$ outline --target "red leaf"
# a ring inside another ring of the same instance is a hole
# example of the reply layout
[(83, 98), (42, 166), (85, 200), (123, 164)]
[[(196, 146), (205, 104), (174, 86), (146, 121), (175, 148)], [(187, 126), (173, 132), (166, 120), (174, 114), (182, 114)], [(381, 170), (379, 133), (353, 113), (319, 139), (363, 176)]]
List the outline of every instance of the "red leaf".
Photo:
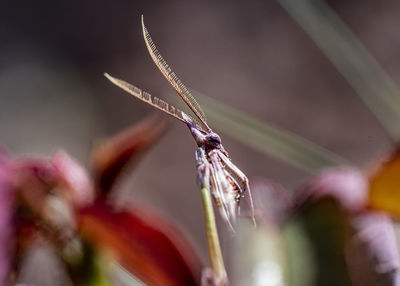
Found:
[(200, 281), (201, 264), (199, 258), (183, 233), (172, 223), (163, 216), (136, 204), (130, 211), (123, 210), (117, 211), (103, 201), (98, 200), (95, 205), (82, 211), (79, 217), (79, 227), (81, 235), (90, 240), (102, 248), (112, 250), (117, 259), (122, 265), (145, 283), (149, 285), (198, 285)]
[(153, 116), (146, 119), (140, 123), (118, 134), (95, 149), (92, 155), (92, 166), (96, 183), (99, 190), (103, 192), (109, 192), (117, 178), (120, 174), (122, 170), (127, 164), (129, 162), (131, 167), (138, 162), (148, 149), (164, 134), (166, 123), (157, 116)]

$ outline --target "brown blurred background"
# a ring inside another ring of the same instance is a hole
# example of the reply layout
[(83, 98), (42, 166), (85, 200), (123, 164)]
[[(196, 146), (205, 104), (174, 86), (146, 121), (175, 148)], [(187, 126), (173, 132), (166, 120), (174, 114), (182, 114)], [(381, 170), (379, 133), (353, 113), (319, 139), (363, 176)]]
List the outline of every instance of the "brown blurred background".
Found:
[[(305, 33), (275, 1), (70, 1), (20, 1), (2, 0), (0, 7), (0, 142), (13, 154), (49, 154), (56, 148), (62, 147), (87, 165), (90, 148), (98, 142), (151, 114), (152, 109), (113, 86), (103, 76), (103, 71), (122, 78), (157, 96), (171, 99), (172, 90), (152, 62), (147, 53), (141, 34), (140, 15), (145, 14), (145, 23), (160, 51), (178, 75), (188, 86), (237, 108), (263, 121), (272, 123), (290, 130), (336, 153), (361, 166), (391, 145), (383, 129), (347, 83)], [(133, 173), (120, 182), (121, 190), (133, 199), (143, 201), (161, 209), (181, 223), (204, 248), (204, 238), (201, 205), (195, 182), (194, 150), (195, 144), (186, 127), (177, 122)], [(329, 5), (335, 10), (367, 47), (395, 82), (400, 82), (400, 2), (392, 0), (353, 0), (349, 1), (329, 1)], [(242, 145), (222, 133), (223, 142), (232, 159), (249, 177), (262, 176), (273, 179), (292, 191), (309, 176), (305, 173)], [(174, 121), (165, 116), (165, 120)]]

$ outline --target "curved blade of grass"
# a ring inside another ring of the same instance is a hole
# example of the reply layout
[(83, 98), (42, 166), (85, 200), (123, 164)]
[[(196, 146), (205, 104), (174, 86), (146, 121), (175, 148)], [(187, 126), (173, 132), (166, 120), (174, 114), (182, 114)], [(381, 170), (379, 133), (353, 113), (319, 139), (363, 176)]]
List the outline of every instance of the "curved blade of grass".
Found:
[(325, 167), (341, 165), (345, 164), (349, 165), (349, 162), (335, 154), (301, 137), (277, 127), (264, 123), (249, 116), (216, 100), (196, 92), (195, 94), (208, 114), (208, 116), (211, 126), (227, 134), (241, 142), (259, 151), (291, 164), (298, 168), (309, 172), (313, 172)]
[(277, 0), (297, 22), (318, 46), (371, 110), (391, 137), (397, 142), (400, 138), (400, 94), (396, 84), (392, 81), (362, 44), (328, 5), (323, 1), (299, 0)]

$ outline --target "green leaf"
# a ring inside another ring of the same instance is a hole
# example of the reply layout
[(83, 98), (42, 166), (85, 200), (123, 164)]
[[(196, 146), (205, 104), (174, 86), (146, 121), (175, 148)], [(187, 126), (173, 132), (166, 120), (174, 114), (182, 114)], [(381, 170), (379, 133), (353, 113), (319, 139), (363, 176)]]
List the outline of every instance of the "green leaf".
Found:
[(341, 165), (349, 165), (350, 163), (344, 159), (328, 150), (321, 147), (301, 137), (283, 129), (260, 121), (252, 117), (222, 103), (216, 100), (196, 92), (195, 94), (205, 109), (212, 126), (226, 134), (227, 134), (248, 146), (263, 153), (284, 161), (306, 171), (313, 172), (325, 167)]

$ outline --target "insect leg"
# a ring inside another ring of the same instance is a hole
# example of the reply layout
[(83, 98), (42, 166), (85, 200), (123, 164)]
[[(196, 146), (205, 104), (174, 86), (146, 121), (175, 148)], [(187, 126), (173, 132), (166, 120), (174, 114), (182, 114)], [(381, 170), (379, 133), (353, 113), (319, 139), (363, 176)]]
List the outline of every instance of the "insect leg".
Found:
[(236, 211), (239, 215), (240, 213), (240, 200), (243, 193), (242, 187), (240, 183), (238, 182), (238, 178), (236, 178), (228, 171), (224, 168), (224, 173), (226, 178), (230, 184), (232, 188), (232, 191), (234, 195), (235, 205)]
[(225, 207), (225, 203), (223, 201), (223, 195), (221, 192), (222, 188), (221, 183), (217, 175), (215, 170), (213, 168), (212, 164), (209, 163), (207, 158), (205, 154), (205, 150), (202, 148), (198, 148), (196, 151), (196, 161), (198, 177), (198, 182), (202, 189), (204, 187), (209, 190), (212, 196), (214, 203), (216, 207), (219, 211), (221, 216), (230, 226), (233, 229), (230, 223), (227, 211)]
[(256, 224), (254, 212), (254, 206), (248, 178), (247, 177), (237, 166), (232, 163), (232, 161), (221, 152), (217, 152), (218, 156), (227, 167), (241, 180), (244, 186), (244, 191), (248, 191), (249, 200), (251, 209), (251, 215), (253, 223), (256, 227)]
[(205, 188), (210, 189), (210, 165), (205, 155), (205, 153), (203, 149), (199, 147), (196, 151), (195, 156), (197, 172), (198, 185), (199, 184), (201, 188)]

